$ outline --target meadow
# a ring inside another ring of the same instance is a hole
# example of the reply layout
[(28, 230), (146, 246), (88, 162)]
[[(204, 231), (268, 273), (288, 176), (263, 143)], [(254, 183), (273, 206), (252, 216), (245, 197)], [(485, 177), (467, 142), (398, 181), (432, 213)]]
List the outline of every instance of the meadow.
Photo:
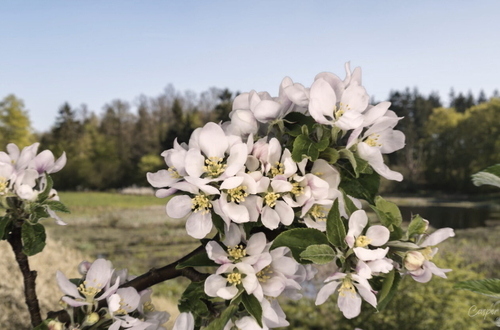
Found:
[[(159, 199), (153, 196), (136, 196), (113, 193), (79, 192), (61, 192), (60, 199), (71, 209), (71, 214), (60, 214), (68, 226), (58, 226), (50, 219), (43, 220), (48, 232), (49, 242), (47, 250), (32, 259), (44, 259), (34, 263), (34, 269), (44, 276), (38, 279), (38, 289), (43, 310), (58, 309), (57, 302), (60, 293), (55, 282), (55, 271), (59, 269), (65, 273), (74, 275), (78, 263), (84, 259), (92, 260), (99, 257), (110, 259), (116, 268), (128, 268), (131, 274), (138, 275), (154, 267), (160, 267), (172, 262), (198, 246), (198, 241), (186, 235), (183, 219), (169, 219), (165, 212), (166, 199)], [(459, 280), (499, 277), (500, 251), (497, 246), (500, 230), (499, 226), (456, 230), (456, 237), (440, 245), (440, 257), (434, 261), (440, 268), (453, 268), (448, 280), (436, 278), (426, 285), (417, 284), (410, 278), (403, 278), (402, 287), (394, 301), (381, 313), (375, 313), (374, 309), (367, 306), (361, 316), (351, 321), (343, 321), (333, 300), (317, 308), (312, 299), (285, 302), (285, 307), (291, 323), (290, 329), (352, 329), (356, 327), (364, 329), (402, 329), (401, 324), (413, 323), (408, 329), (495, 329), (491, 317), (470, 317), (469, 310), (472, 306), (487, 309), (495, 302), (486, 297), (463, 291), (453, 289), (453, 284)], [(175, 303), (188, 283), (185, 279), (176, 279), (154, 287), (156, 298), (174, 317), (177, 313)], [(20, 294), (20, 284), (17, 280), (7, 285), (0, 283), (0, 300), (6, 310), (19, 311), (23, 309), (23, 300)], [(9, 313), (0, 313), (0, 323), (5, 328), (22, 329), (22, 318), (8, 317)], [(7, 272), (2, 277), (12, 276), (16, 271), (6, 258), (0, 269)], [(308, 295), (313, 296), (315, 289), (321, 282), (312, 282)], [(2, 254), (9, 255), (6, 242), (1, 242)], [(320, 269), (321, 273), (328, 274), (327, 266)], [(10, 327), (5, 326), (15, 319), (19, 320)]]

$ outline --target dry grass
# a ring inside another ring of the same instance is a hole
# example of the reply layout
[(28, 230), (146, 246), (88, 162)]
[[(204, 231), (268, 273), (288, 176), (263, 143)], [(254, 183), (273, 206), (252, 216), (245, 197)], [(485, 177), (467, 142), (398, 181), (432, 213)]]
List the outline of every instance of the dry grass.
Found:
[[(58, 302), (62, 295), (57, 285), (55, 278), (55, 274), (57, 270), (61, 270), (68, 276), (78, 277), (79, 275), (76, 269), (79, 262), (85, 259), (83, 255), (77, 251), (65, 248), (62, 244), (49, 239), (43, 252), (30, 258), (30, 265), (32, 270), (36, 270), (38, 273), (36, 284), (37, 293), (42, 312), (43, 318), (49, 310), (60, 310)], [(0, 287), (0, 324), (2, 329), (29, 329), (29, 315), (24, 301), (23, 282), (21, 273), (14, 258), (14, 255), (9, 244), (5, 241), (0, 241), (0, 248)]]
[[(43, 252), (29, 258), (31, 269), (38, 272), (36, 287), (43, 318), (45, 318), (47, 312), (51, 310), (59, 310), (59, 300), (62, 294), (57, 285), (55, 274), (57, 270), (61, 270), (66, 275), (71, 278), (80, 276), (77, 271), (77, 267), (80, 261), (85, 260), (92, 260), (76, 250), (66, 247), (60, 242), (48, 239), (47, 244)], [(0, 241), (0, 329), (7, 329), (26, 330), (30, 329), (30, 319), (24, 299), (22, 275), (15, 261), (13, 253), (9, 244), (5, 241)], [(164, 297), (154, 297), (153, 300), (157, 310), (165, 310), (169, 312), (174, 320), (178, 314), (176, 304)], [(172, 321), (170, 321), (167, 326), (171, 325)]]

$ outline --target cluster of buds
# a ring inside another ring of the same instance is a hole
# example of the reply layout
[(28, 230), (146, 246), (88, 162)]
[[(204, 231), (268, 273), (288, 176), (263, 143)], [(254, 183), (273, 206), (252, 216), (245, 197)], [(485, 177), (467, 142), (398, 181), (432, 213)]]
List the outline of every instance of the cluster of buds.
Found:
[[(427, 237), (427, 222), (416, 216), (406, 231), (401, 228), (402, 220), (398, 207), (377, 195), (380, 176), (390, 180), (400, 181), (404, 178), (385, 164), (383, 155), (404, 148), (405, 135), (394, 128), (400, 119), (390, 108), (389, 101), (370, 106), (368, 94), (362, 85), (360, 67), (353, 70), (346, 63), (346, 77), (342, 79), (331, 73), (319, 73), (310, 87), (294, 82), (288, 77), (282, 80), (277, 98), (268, 93), (252, 91), (238, 95), (234, 101), (229, 123), (209, 123), (195, 130), (187, 143), (175, 141), (173, 148), (162, 152), (167, 168), (147, 175), (148, 182), (155, 188), (157, 197), (170, 197), (165, 210), (171, 218), (186, 218), (186, 232), (195, 239), (204, 239), (216, 229), (219, 235), (206, 245), (206, 253), (211, 263), (192, 260), (188, 266), (213, 266), (218, 268), (204, 281), (202, 299), (208, 306), (181, 304), (181, 312), (191, 312), (193, 327), (198, 328), (209, 320), (208, 310), (217, 310), (217, 300), (225, 300), (226, 325), (235, 325), (241, 329), (285, 327), (288, 323), (275, 298), (283, 293), (296, 298), (302, 282), (315, 276), (311, 263), (333, 265), (332, 273), (318, 293), (315, 304), (321, 304), (336, 291), (339, 295), (338, 304), (345, 317), (352, 318), (360, 313), (362, 298), (376, 308), (385, 297), (376, 296), (380, 288), (372, 285), (398, 285), (394, 277), (409, 274), (418, 281), (425, 282), (434, 274), (445, 278), (446, 271), (429, 262), (437, 250), (433, 246), (453, 234), (453, 230), (446, 229)], [(380, 224), (371, 224), (362, 206), (361, 199), (367, 201), (376, 213)], [(192, 288), (185, 298), (194, 299)]]

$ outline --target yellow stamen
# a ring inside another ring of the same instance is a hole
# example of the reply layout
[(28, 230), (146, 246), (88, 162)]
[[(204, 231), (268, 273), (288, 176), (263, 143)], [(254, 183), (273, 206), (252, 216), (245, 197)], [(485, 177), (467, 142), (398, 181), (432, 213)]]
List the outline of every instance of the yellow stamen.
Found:
[(212, 208), (212, 204), (206, 195), (197, 195), (191, 200), (192, 202), (192, 208), (194, 213), (200, 212), (200, 211), (204, 214), (205, 214), (209, 213), (211, 208)]
[(246, 249), (241, 245), (236, 245), (234, 248), (228, 247), (228, 254), (235, 262), (240, 260), (241, 259), (246, 256)]
[(356, 247), (364, 247), (368, 246), (371, 242), (372, 240), (363, 235), (357, 237), (355, 244)]
[(432, 258), (433, 252), (431, 247), (426, 247), (425, 249), (421, 250), (420, 249), (420, 253), (424, 256), (425, 259), (431, 261), (433, 257)]
[(342, 282), (342, 284), (338, 291), (339, 291), (339, 295), (342, 297), (345, 297), (347, 293), (351, 294), (352, 295), (356, 293), (355, 288), (352, 282), (349, 278), (346, 277)]
[(264, 283), (269, 279), (272, 277), (268, 274), (272, 274), (274, 272), (270, 269), (270, 265), (268, 265), (256, 274), (257, 278), (258, 278), (259, 282)]
[(144, 312), (147, 313), (156, 311), (156, 309), (154, 305), (151, 301), (147, 301), (149, 302), (144, 303), (143, 308)]
[(291, 193), (298, 197), (299, 196), (303, 194), (304, 194), (304, 187), (300, 186), (299, 183), (300, 182), (293, 182), (292, 184), (292, 188)]
[(373, 146), (381, 147), (382, 145), (378, 140), (380, 136), (381, 135), (377, 134), (373, 133), (375, 134), (371, 134), (364, 142), (370, 146), (375, 147)]
[(4, 177), (0, 177), (0, 194), (2, 194), (6, 192), (8, 187), (8, 183), (6, 178)]
[(274, 207), (276, 205), (276, 201), (280, 196), (279, 194), (272, 192), (270, 192), (266, 194), (265, 199), (266, 204), (270, 207)]
[(247, 186), (238, 186), (238, 187), (226, 190), (229, 198), (229, 201), (232, 202), (240, 203), (245, 201), (245, 196), (246, 198), (249, 194), (246, 192)]
[(278, 175), (280, 175), (284, 174), (284, 164), (280, 163), (281, 162), (276, 162), (275, 165), (276, 165), (275, 167), (271, 167), (271, 176), (274, 177)]
[(215, 178), (221, 175), (225, 170), (227, 166), (226, 164), (222, 164), (223, 160), (223, 158), (213, 157), (211, 157), (205, 160), (206, 167), (205, 165), (203, 168), (204, 172), (211, 178)]
[(231, 284), (236, 285), (241, 284), (241, 281), (242, 277), (240, 273), (232, 273), (227, 276), (227, 281)]
[(94, 288), (94, 286), (87, 287), (87, 281), (85, 281), (78, 287), (78, 291), (82, 293), (87, 299), (88, 300), (92, 300), (98, 293), (102, 291), (101, 287), (103, 286), (101, 284), (97, 284)]
[(315, 204), (308, 212), (310, 216), (314, 218), (315, 221), (327, 221), (328, 209), (321, 205)]
[(176, 167), (169, 167), (168, 169), (168, 173), (169, 172), (171, 177), (177, 179), (182, 178), (182, 177), (175, 168)]

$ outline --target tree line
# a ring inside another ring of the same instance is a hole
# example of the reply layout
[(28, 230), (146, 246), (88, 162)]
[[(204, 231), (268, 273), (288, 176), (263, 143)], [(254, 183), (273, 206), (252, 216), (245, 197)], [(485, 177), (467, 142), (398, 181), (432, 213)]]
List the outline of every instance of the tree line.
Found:
[[(148, 186), (145, 173), (164, 168), (164, 161), (160, 155), (162, 151), (171, 148), (176, 137), (180, 142), (187, 142), (192, 131), (210, 121), (218, 122), (227, 119), (232, 107), (232, 101), (237, 94), (227, 89), (212, 88), (199, 94), (179, 91), (169, 84), (162, 93), (155, 97), (139, 96), (133, 104), (122, 100), (114, 100), (105, 105), (99, 115), (84, 106), (75, 107), (65, 102), (60, 108), (54, 124), (48, 132), (32, 133), (29, 112), (25, 108), (22, 100), (13, 95), (6, 96), (0, 103), (0, 144), (3, 150), (7, 143), (12, 142), (22, 147), (37, 141), (41, 143), (40, 150), (51, 149), (57, 157), (65, 150), (69, 162), (55, 179), (60, 190), (102, 190), (123, 188), (133, 185)], [(434, 190), (446, 192), (473, 192), (474, 188), (470, 181), (470, 175), (489, 166), (500, 162), (500, 96), (497, 90), (488, 98), (482, 90), (476, 98), (472, 93), (456, 93), (451, 89), (449, 106), (445, 108), (437, 92), (425, 96), (417, 90), (408, 88), (400, 91), (391, 91), (388, 99), (392, 104), (391, 108), (401, 119), (397, 127), (406, 134), (406, 148), (386, 157), (390, 167), (403, 173), (405, 179), (402, 184), (393, 186), (388, 182), (384, 182), (386, 191), (414, 192)]]

